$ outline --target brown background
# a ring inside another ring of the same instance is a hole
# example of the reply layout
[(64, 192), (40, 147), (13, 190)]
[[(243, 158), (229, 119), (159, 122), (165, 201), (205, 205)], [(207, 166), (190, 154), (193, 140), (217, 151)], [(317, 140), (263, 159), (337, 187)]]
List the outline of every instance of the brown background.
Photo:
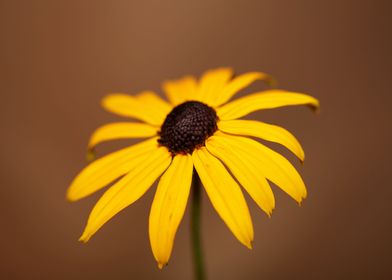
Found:
[[(108, 92), (121, 91), (132, 93), (145, 89), (159, 90), (161, 80), (188, 74), (200, 75), (203, 70), (219, 66), (233, 66), (239, 74), (251, 70), (265, 71), (277, 77), (282, 88), (310, 93), (321, 100), (321, 114), (315, 115), (305, 108), (290, 108), (261, 112), (249, 116), (284, 126), (297, 135), (307, 154), (305, 165), (301, 166), (290, 153), (274, 145), (298, 166), (308, 187), (309, 197), (300, 208), (276, 187), (277, 209), (270, 220), (250, 202), (256, 232), (253, 251), (249, 251), (238, 243), (217, 216), (206, 198), (203, 207), (203, 235), (210, 279), (391, 279), (391, 118), (391, 6), (385, 1), (212, 1), (0, 1), (0, 89), (1, 99), (0, 122), (0, 184), (0, 279), (190, 279), (192, 269), (187, 215), (180, 228), (170, 265), (161, 272), (157, 269), (150, 250), (147, 231), (148, 214), (153, 191), (111, 221), (86, 245), (76, 242), (91, 208), (101, 193), (74, 204), (65, 202), (65, 191), (75, 174), (85, 165), (84, 156), (86, 142), (93, 129), (102, 124), (119, 119), (104, 112), (99, 106), (100, 99)], [(122, 141), (100, 147), (101, 155), (128, 143)], [(262, 83), (257, 83), (251, 90), (263, 88)]]

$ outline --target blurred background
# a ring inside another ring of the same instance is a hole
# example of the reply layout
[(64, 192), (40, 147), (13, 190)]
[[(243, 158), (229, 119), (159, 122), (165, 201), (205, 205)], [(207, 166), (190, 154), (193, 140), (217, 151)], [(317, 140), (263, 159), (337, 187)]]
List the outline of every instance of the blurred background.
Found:
[[(76, 174), (86, 165), (85, 156), (87, 140), (94, 129), (102, 124), (121, 119), (104, 112), (100, 107), (100, 99), (109, 92), (127, 92), (133, 94), (145, 89), (160, 91), (161, 81), (189, 74), (200, 75), (204, 70), (221, 66), (233, 66), (238, 74), (248, 71), (264, 71), (276, 77), (281, 88), (312, 94), (321, 100), (321, 113), (317, 115), (302, 106), (255, 113), (247, 117), (281, 125), (292, 131), (302, 143), (307, 156), (304, 166), (300, 165), (290, 153), (275, 145), (270, 145), (288, 157), (299, 170), (307, 184), (309, 195), (301, 208), (274, 185), (277, 206), (270, 220), (248, 199), (255, 227), (254, 249), (250, 251), (238, 243), (216, 214), (204, 193), (203, 202), (203, 238), (209, 279), (391, 279), (392, 222), (391, 211), (391, 89), (391, 5), (389, 1), (68, 1), (0, 1), (0, 89), (1, 99), (0, 122), (0, 222), (0, 279), (191, 279), (192, 273), (188, 210), (179, 229), (171, 262), (163, 271), (159, 271), (153, 258), (148, 239), (148, 215), (155, 188), (151, 189), (144, 197), (105, 225), (87, 245), (77, 242), (90, 210), (102, 192), (76, 203), (68, 203), (65, 199), (66, 189)], [(120, 141), (100, 146), (97, 152), (101, 155), (133, 142)], [(242, 93), (265, 89), (261, 81)]]

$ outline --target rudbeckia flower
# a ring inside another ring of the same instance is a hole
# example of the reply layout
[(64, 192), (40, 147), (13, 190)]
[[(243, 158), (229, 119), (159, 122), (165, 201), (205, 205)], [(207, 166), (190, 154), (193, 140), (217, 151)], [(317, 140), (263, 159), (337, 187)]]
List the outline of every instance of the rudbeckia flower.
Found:
[(128, 117), (138, 121), (111, 123), (98, 128), (93, 134), (88, 145), (90, 151), (98, 144), (109, 140), (129, 138), (147, 138), (144, 141), (97, 159), (80, 172), (68, 189), (67, 198), (72, 201), (81, 199), (115, 182), (102, 196), (93, 208), (80, 240), (86, 242), (107, 222), (119, 212), (143, 196), (156, 180), (159, 180), (152, 205), (149, 220), (149, 236), (153, 254), (160, 268), (166, 264), (170, 257), (176, 232), (183, 217), (190, 191), (193, 173), (197, 173), (212, 204), (218, 214), (233, 234), (241, 243), (250, 248), (254, 236), (252, 222), (248, 207), (243, 194), (243, 189), (269, 217), (275, 206), (275, 200), (269, 182), (274, 183), (300, 204), (307, 194), (303, 180), (289, 161), (276, 152), (249, 137), (261, 139), (281, 144), (303, 161), (304, 152), (296, 138), (288, 131), (278, 126), (254, 120), (239, 119), (255, 111), (293, 105), (306, 105), (316, 108), (320, 105), (317, 99), (305, 94), (273, 89), (258, 92), (230, 101), (238, 92), (257, 80), (272, 81), (269, 75), (259, 72), (252, 72), (233, 77), (233, 71), (229, 68), (220, 68), (205, 72), (198, 81), (193, 76), (187, 76), (180, 79), (164, 82), (163, 88), (168, 101), (163, 100), (153, 92), (148, 91), (132, 96), (120, 93), (111, 94), (103, 99), (102, 106), (108, 111), (123, 117)]

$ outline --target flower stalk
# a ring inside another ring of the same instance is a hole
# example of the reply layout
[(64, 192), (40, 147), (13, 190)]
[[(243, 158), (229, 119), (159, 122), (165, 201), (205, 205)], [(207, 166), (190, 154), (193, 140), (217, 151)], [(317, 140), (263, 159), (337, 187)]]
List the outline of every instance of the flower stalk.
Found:
[(192, 185), (192, 190), (191, 215), (191, 234), (193, 255), (194, 269), (194, 280), (205, 280), (206, 278), (204, 265), (203, 252), (201, 242), (201, 184), (200, 179), (195, 169), (193, 172)]

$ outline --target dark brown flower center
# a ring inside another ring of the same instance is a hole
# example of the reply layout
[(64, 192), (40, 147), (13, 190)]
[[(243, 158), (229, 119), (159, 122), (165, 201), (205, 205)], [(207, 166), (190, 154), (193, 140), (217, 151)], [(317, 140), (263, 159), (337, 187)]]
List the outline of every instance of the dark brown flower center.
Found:
[(206, 139), (212, 135), (217, 129), (217, 123), (218, 117), (214, 109), (201, 102), (195, 101), (188, 101), (175, 107), (167, 116), (163, 124), (159, 133), (160, 137), (158, 141), (161, 145), (166, 146), (173, 155), (181, 153), (180, 154), (192, 153), (194, 149), (205, 145)]

